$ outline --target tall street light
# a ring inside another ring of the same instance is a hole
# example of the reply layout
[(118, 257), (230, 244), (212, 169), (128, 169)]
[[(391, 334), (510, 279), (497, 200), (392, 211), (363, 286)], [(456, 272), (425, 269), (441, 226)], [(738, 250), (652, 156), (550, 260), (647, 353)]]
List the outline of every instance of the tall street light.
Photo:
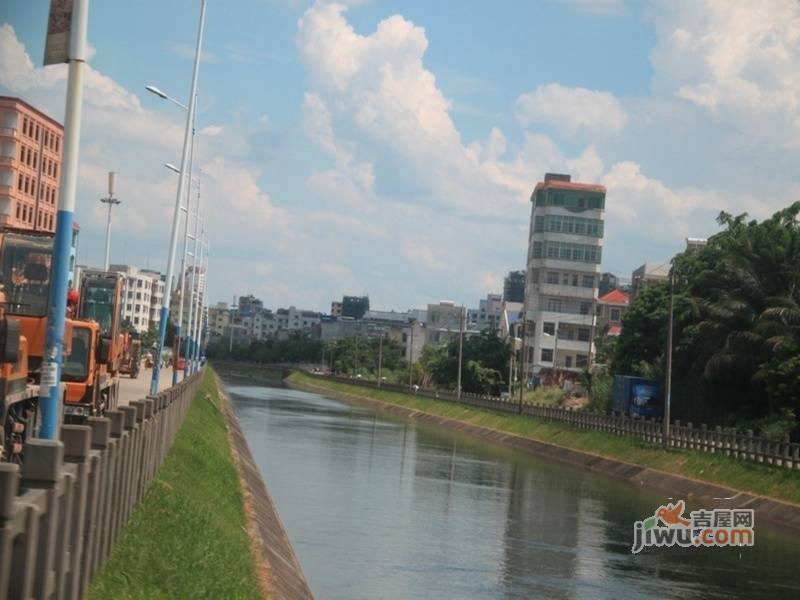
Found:
[(100, 199), (100, 202), (108, 205), (108, 211), (106, 237), (104, 267), (104, 271), (108, 271), (110, 262), (111, 225), (112, 219), (112, 207), (115, 205), (122, 204), (120, 200), (114, 197), (115, 187), (115, 172), (108, 172), (108, 197)]
[(77, 186), (82, 107), (83, 73), (87, 58), (88, 0), (73, 0), (72, 5), (69, 39), (68, 60), (68, 72), (62, 153), (63, 163), (60, 182), (61, 191), (54, 243), (47, 326), (43, 359), (40, 365), (40, 398), (39, 405), (42, 411), (42, 420), (39, 435), (43, 439), (58, 440), (62, 410), (60, 385), (65, 327), (67, 291), (69, 275), (70, 250), (72, 238)]
[[(185, 212), (184, 239), (180, 273), (180, 300), (177, 324), (174, 330), (173, 352), (174, 360), (172, 376), (172, 385), (176, 385), (178, 377), (177, 362), (181, 355), (182, 343), (183, 312), (185, 299), (185, 267), (187, 256), (189, 233), (189, 213), (191, 202), (191, 189), (194, 151), (196, 132), (196, 110), (195, 111), (192, 126), (189, 156), (189, 167), (188, 176), (190, 180), (187, 190), (186, 208), (182, 207)], [(161, 98), (167, 100), (188, 111), (188, 107), (155, 86), (149, 84), (145, 89)], [(169, 163), (165, 163), (166, 167), (180, 175), (180, 169)], [(197, 94), (192, 100), (196, 108)], [(192, 324), (190, 319), (188, 325)], [(191, 330), (188, 326), (187, 332)], [(188, 371), (184, 370), (184, 374)]]
[[(195, 333), (194, 338), (195, 342), (194, 351), (193, 373), (199, 370), (202, 343), (204, 331), (203, 325), (206, 313), (207, 295), (205, 292), (207, 289), (207, 281), (209, 246), (208, 242), (205, 238), (201, 250), (201, 254), (205, 257), (201, 262), (200, 270), (203, 275), (202, 287), (198, 276), (197, 305), (195, 312)], [(200, 294), (202, 288), (202, 296)]]
[[(179, 180), (172, 220), (172, 224), (168, 254), (165, 292), (160, 316), (159, 331), (159, 337), (155, 355), (150, 388), (150, 395), (158, 394), (160, 374), (161, 355), (165, 341), (168, 322), (169, 320), (172, 283), (179, 225), (181, 200), (184, 194), (185, 176), (188, 159), (189, 144), (196, 103), (191, 101), (187, 115), (185, 127)], [(206, 0), (201, 0), (200, 14), (190, 93), (188, 97), (193, 100), (196, 95), (206, 7)]]

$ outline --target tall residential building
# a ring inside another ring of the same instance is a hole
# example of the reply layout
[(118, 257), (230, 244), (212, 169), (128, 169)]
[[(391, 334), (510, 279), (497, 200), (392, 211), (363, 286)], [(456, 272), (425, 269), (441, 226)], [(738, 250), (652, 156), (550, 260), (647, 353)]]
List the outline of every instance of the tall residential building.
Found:
[(63, 125), (19, 98), (0, 96), (0, 225), (30, 230), (54, 232), (59, 198), (59, 181), (63, 147)]
[(525, 284), (525, 270), (519, 270), (517, 271), (510, 271), (506, 276), (504, 280), (503, 295), (503, 300), (506, 302), (511, 302), (520, 303), (524, 302)]
[(124, 278), (122, 297), (123, 300), (121, 314), (123, 320), (128, 319), (136, 330), (141, 333), (146, 332), (149, 328), (157, 326), (159, 320), (153, 321), (153, 316), (159, 314), (163, 297), (163, 284), (159, 273), (149, 270), (141, 269), (133, 265), (112, 264), (108, 269), (122, 274)]
[(604, 226), (603, 219), (606, 189), (603, 185), (572, 182), (570, 175), (547, 173), (543, 182), (537, 183), (531, 197), (532, 207), (530, 225), (525, 302), (524, 373), (526, 380), (544, 369), (555, 368), (578, 372), (588, 367), (593, 351), (592, 337), (595, 319)]
[(366, 311), (370, 309), (369, 298), (368, 296), (343, 296), (341, 316), (350, 317), (357, 319), (361, 319)]
[(486, 299), (479, 300), (479, 307), (477, 317), (477, 329), (481, 331), (485, 330), (498, 331), (500, 327), (500, 323), (503, 305), (503, 298), (501, 294), (495, 294), (489, 293)]

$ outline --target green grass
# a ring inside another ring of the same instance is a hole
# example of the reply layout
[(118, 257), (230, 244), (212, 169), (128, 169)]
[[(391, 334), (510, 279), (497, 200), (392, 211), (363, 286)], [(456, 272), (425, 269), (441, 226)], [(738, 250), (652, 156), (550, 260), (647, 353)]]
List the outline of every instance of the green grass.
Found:
[(254, 562), (245, 528), (242, 491), (229, 446), (223, 415), (204, 397), (208, 393), (219, 406), (218, 392), (211, 369), (207, 369), (203, 384), (157, 477), (125, 528), (107, 563), (94, 580), (88, 596), (93, 599), (216, 598), (260, 598)]
[(800, 471), (766, 466), (698, 451), (674, 450), (633, 438), (580, 429), (565, 424), (548, 422), (527, 416), (508, 415), (481, 409), (394, 392), (382, 391), (330, 381), (300, 373), (292, 373), (289, 382), (301, 388), (308, 384), (392, 403), (473, 424), (608, 457), (674, 474), (723, 485), (736, 489), (800, 504)]

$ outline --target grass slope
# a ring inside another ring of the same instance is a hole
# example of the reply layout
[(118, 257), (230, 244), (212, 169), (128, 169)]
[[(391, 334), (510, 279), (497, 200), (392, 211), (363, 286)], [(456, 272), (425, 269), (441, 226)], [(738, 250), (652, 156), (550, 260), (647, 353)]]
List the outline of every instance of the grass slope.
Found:
[(548, 422), (527, 416), (507, 415), (481, 409), (394, 392), (382, 391), (330, 381), (296, 372), (288, 380), (299, 387), (309, 384), (408, 407), (472, 424), (570, 448), (585, 451), (662, 471), (722, 485), (753, 493), (800, 504), (800, 471), (771, 467), (692, 450), (671, 450), (633, 438), (575, 428), (566, 424)]
[(204, 397), (208, 393), (219, 406), (218, 393), (211, 370), (207, 369), (204, 381), (170, 452), (154, 482), (127, 525), (109, 560), (91, 585), (89, 597), (94, 599), (217, 598), (260, 598), (253, 558), (249, 549), (249, 539), (244, 527), (243, 496), (229, 447), (223, 415)]

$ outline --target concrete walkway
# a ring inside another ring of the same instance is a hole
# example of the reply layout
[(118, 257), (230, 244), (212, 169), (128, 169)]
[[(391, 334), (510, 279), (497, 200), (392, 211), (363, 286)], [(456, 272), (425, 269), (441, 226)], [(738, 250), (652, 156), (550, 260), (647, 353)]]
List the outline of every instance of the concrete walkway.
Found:
[[(152, 369), (141, 368), (138, 378), (132, 379), (125, 375), (120, 376), (120, 394), (118, 406), (127, 406), (131, 401), (143, 399), (148, 395), (152, 374)], [(159, 384), (160, 391), (165, 389), (171, 386), (172, 378), (172, 368), (165, 368), (160, 371)], [(179, 373), (178, 382), (182, 377), (182, 373)]]

